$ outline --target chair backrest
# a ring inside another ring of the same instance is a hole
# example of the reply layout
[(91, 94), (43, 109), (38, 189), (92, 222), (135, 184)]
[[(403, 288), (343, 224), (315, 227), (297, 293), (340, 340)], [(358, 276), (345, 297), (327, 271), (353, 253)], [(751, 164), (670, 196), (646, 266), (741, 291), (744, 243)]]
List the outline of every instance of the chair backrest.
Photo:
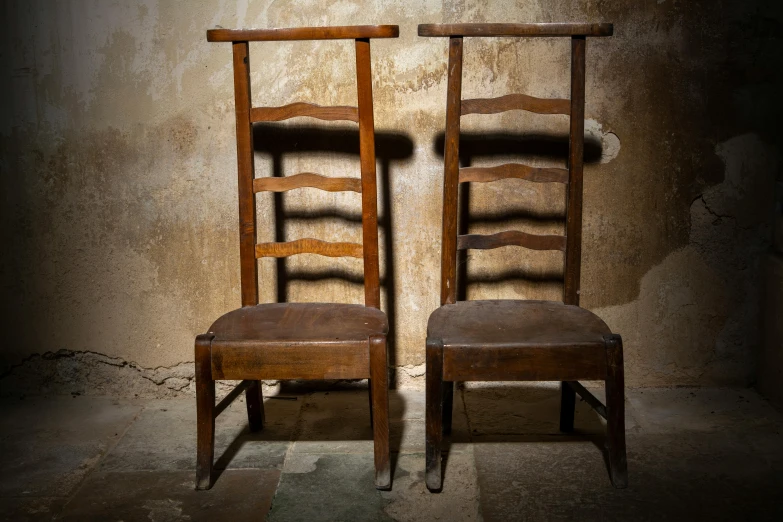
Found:
[[(585, 71), (585, 48), (587, 36), (611, 36), (614, 28), (611, 24), (542, 23), (538, 24), (431, 24), (419, 25), (418, 36), (449, 37), (448, 85), (445, 141), (441, 276), (441, 305), (456, 302), (456, 280), (457, 250), (488, 249), (514, 245), (537, 250), (559, 250), (564, 252), (564, 303), (574, 305), (579, 305), (582, 214), (582, 191), (584, 135)], [(510, 94), (496, 98), (461, 100), (463, 37), (571, 37), (571, 99), (543, 99), (521, 94)], [(510, 110), (524, 110), (542, 114), (562, 114), (570, 116), (568, 169), (538, 168), (520, 164), (506, 164), (493, 167), (459, 167), (460, 116), (470, 114), (492, 114)], [(554, 182), (567, 184), (566, 235), (536, 235), (515, 231), (506, 231), (491, 235), (457, 235), (458, 189), (459, 183), (476, 182), (490, 182), (509, 178), (517, 178), (535, 182)]]
[[(350, 257), (363, 258), (364, 268), (365, 305), (380, 308), (380, 292), (377, 217), (377, 198), (370, 45), (370, 38), (394, 38), (399, 36), (398, 25), (238, 30), (216, 29), (207, 31), (207, 40), (211, 42), (231, 42), (233, 49), (233, 59), (238, 169), (239, 216), (242, 306), (258, 305), (258, 257), (286, 257), (297, 254), (308, 253), (332, 257)], [(249, 42), (261, 42), (335, 39), (355, 39), (358, 106), (327, 107), (300, 102), (278, 107), (252, 107), (249, 68)], [(357, 122), (359, 127), (361, 178), (333, 178), (311, 173), (296, 174), (292, 176), (254, 179), (253, 122), (278, 121), (304, 116), (327, 120), (344, 120)], [(362, 209), (362, 243), (328, 242), (307, 238), (294, 241), (257, 244), (255, 194), (264, 191), (281, 192), (304, 187), (310, 187), (328, 191), (350, 191), (361, 193)]]

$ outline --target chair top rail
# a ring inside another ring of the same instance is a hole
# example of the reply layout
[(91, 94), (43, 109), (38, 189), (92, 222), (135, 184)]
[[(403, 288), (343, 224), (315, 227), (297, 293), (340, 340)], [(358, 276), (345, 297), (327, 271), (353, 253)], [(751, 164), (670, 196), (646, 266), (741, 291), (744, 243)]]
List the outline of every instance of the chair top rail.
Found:
[(291, 41), (314, 40), (358, 39), (381, 38), (397, 38), (399, 34), (399, 25), (363, 25), (361, 26), (338, 26), (316, 27), (283, 28), (271, 29), (227, 29), (219, 28), (207, 30), (207, 41), (212, 42), (239, 42), (262, 41)]
[(418, 35), (425, 37), (451, 37), (455, 36), (474, 37), (538, 37), (609, 36), (613, 35), (613, 24), (609, 23), (524, 23), (520, 24), (500, 23), (469, 23), (465, 24), (419, 24), (418, 29)]

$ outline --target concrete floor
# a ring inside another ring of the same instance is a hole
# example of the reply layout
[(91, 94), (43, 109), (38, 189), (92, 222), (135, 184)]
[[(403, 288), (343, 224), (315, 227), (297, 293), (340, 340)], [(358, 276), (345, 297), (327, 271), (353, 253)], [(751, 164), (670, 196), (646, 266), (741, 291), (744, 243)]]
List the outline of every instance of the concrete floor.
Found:
[(394, 391), (391, 396), (394, 481), (391, 492), (378, 492), (372, 487), (373, 462), (366, 391), (332, 389), (328, 391), (282, 390), (282, 394), (296, 400), (266, 399), (267, 427), (261, 434), (248, 434), (243, 403), (236, 403), (218, 418), (216, 459), (219, 475), (212, 490), (198, 493), (192, 488), (195, 457), (195, 401), (191, 399), (153, 400), (122, 400), (94, 397), (29, 397), (3, 400), (0, 422), (0, 512), (4, 520), (263, 520), (279, 521), (352, 520), (783, 520), (783, 417), (750, 389), (642, 389), (627, 391), (629, 489), (613, 490), (602, 458), (603, 428), (599, 418), (583, 402), (577, 405), (577, 435), (565, 436), (557, 432), (559, 391), (552, 387), (508, 387), (488, 386), (455, 393), (454, 432), (447, 458), (443, 493), (429, 494), (423, 484), (424, 393)]

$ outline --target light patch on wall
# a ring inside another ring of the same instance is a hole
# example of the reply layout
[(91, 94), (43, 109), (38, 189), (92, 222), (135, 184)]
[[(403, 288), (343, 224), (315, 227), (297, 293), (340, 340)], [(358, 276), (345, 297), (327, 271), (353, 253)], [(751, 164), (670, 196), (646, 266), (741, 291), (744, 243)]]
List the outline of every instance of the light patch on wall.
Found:
[(587, 119), (585, 122), (585, 131), (586, 139), (589, 141), (591, 137), (597, 142), (601, 144), (601, 152), (600, 163), (605, 164), (615, 159), (619, 154), (621, 145), (619, 137), (615, 133), (608, 131), (603, 131), (603, 125), (594, 119)]
[[(690, 244), (671, 254), (660, 264), (649, 271), (641, 281), (639, 298), (631, 303), (594, 310), (614, 331), (623, 335), (626, 355), (625, 367), (630, 385), (721, 384), (746, 384), (750, 377), (752, 348), (757, 342), (758, 293), (755, 281), (759, 257), (769, 246), (769, 221), (763, 214), (773, 207), (771, 190), (778, 162), (778, 153), (754, 134), (745, 134), (716, 145), (716, 153), (726, 164), (724, 181), (695, 198), (691, 206)], [(743, 375), (745, 382), (737, 382)]]

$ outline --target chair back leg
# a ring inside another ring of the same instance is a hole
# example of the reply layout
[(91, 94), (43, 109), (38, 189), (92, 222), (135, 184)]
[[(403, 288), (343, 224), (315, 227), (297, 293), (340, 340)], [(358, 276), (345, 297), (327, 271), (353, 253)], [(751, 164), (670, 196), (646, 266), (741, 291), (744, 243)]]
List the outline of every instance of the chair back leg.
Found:
[(246, 401), (249, 426), (251, 432), (256, 432), (261, 430), (264, 426), (265, 418), (263, 398), (262, 381), (256, 380), (246, 389)]

